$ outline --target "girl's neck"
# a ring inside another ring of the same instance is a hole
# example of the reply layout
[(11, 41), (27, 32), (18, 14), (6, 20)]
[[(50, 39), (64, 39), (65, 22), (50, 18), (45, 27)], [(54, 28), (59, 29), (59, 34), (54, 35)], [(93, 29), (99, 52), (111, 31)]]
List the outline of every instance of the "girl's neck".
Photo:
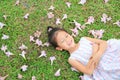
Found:
[(67, 51), (70, 53), (70, 54), (76, 50), (77, 50), (80, 44), (78, 43), (74, 43), (76, 44)]

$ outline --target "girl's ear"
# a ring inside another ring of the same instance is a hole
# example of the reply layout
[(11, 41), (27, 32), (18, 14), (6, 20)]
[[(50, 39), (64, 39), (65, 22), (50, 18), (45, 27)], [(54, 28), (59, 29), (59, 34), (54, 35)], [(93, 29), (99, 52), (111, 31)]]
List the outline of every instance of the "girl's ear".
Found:
[(56, 50), (58, 50), (62, 51), (63, 49), (59, 47), (56, 47)]

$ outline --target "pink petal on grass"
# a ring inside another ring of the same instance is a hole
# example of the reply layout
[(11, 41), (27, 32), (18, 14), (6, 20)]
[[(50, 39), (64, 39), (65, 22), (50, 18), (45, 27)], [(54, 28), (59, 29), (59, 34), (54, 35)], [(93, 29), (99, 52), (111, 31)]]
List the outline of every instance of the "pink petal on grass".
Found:
[(26, 52), (24, 51), (23, 50), (21, 54), (18, 54), (23, 57), (25, 59), (27, 58), (25, 56)]
[(58, 69), (55, 73), (54, 75), (56, 76), (60, 76), (60, 70), (62, 69)]
[(18, 74), (18, 79), (22, 79), (23, 76), (20, 74)]
[(51, 61), (51, 65), (52, 65), (54, 60), (56, 60), (55, 56), (52, 56), (48, 59)]
[(21, 70), (24, 71), (26, 71), (28, 67), (27, 65), (23, 65), (22, 67), (21, 65)]
[(4, 80), (9, 76), (7, 75), (3, 77), (1, 76), (0, 75), (0, 80)]
[(35, 76), (32, 76), (32, 80), (37, 80)]
[(95, 22), (93, 21), (95, 21), (93, 16), (89, 16), (88, 19), (88, 21), (84, 24), (91, 24)]
[(1, 39), (5, 40), (10, 38), (9, 37), (9, 36), (4, 34), (3, 35)]
[(26, 13), (23, 18), (26, 19), (28, 19), (29, 15), (29, 13)]
[(42, 41), (38, 39), (36, 39), (35, 44), (39, 45), (37, 46), (42, 46)]
[(48, 42), (46, 42), (42, 45), (48, 47), (49, 47), (50, 43)]
[(39, 38), (41, 35), (41, 31), (38, 31), (38, 30), (34, 33), (34, 37), (35, 37)]
[(63, 16), (62, 20), (67, 19), (67, 14), (63, 14)]
[(73, 29), (69, 29), (76, 35), (80, 34), (79, 33), (77, 28), (76, 27)]
[(26, 47), (22, 42), (22, 44), (19, 48), (20, 50), (24, 50), (28, 49), (27, 45)]
[(2, 45), (1, 50), (5, 52), (6, 52), (7, 48), (7, 45)]
[(82, 31), (81, 26), (81, 24), (74, 20), (75, 27)]
[(50, 10), (54, 10), (55, 8), (52, 4), (49, 9)]
[(60, 19), (61, 18), (57, 18), (56, 21), (56, 25), (57, 25), (61, 24)]
[(30, 36), (30, 42), (35, 42), (34, 37), (32, 36)]
[(116, 22), (112, 24), (116, 24), (119, 28), (120, 26), (120, 21), (119, 20)]
[(8, 51), (4, 53), (7, 55), (5, 56), (11, 57), (9, 56), (14, 55), (12, 52)]
[(1, 29), (6, 25), (4, 23), (0, 22), (0, 29)]
[(16, 0), (15, 4), (16, 6), (20, 4), (20, 0)]
[(50, 12), (47, 14), (48, 18), (53, 18), (54, 16), (55, 15), (51, 12)]
[(71, 4), (70, 2), (66, 2), (67, 7), (70, 8)]
[(37, 58), (43, 57), (47, 57), (46, 54), (47, 53), (43, 50), (42, 52), (41, 50), (41, 55)]
[(104, 0), (105, 4), (106, 3), (110, 0)]
[(84, 5), (86, 2), (86, 0), (79, 0), (81, 1), (77, 4), (81, 4)]

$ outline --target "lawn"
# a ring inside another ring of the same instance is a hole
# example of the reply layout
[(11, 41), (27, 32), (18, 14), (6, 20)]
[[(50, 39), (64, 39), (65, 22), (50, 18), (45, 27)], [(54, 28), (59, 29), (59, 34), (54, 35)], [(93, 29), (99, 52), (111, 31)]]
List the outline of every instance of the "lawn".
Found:
[[(120, 39), (120, 27), (114, 24), (117, 20), (120, 20), (120, 0), (110, 0), (106, 3), (102, 0), (87, 0), (87, 2), (83, 5), (77, 3), (81, 0), (20, 0), (20, 4), (15, 6), (16, 0), (0, 0), (0, 22), (5, 24), (5, 26), (1, 29), (0, 30), (0, 49), (3, 45), (7, 45), (7, 50), (13, 53), (14, 54), (9, 57), (5, 55), (5, 54), (1, 49), (0, 51), (0, 76), (4, 76), (8, 74), (8, 76), (5, 80), (18, 80), (18, 74), (20, 74), (23, 76), (22, 80), (31, 80), (33, 75), (34, 76), (35, 76), (37, 80), (79, 80), (79, 76), (83, 74), (71, 70), (71, 66), (68, 64), (67, 60), (69, 57), (69, 55), (67, 51), (59, 51), (55, 50), (52, 46), (46, 47), (39, 46), (34, 43), (35, 42), (30, 42), (30, 36), (33, 36), (36, 31), (40, 31), (41, 33), (40, 37), (38, 39), (42, 41), (44, 43), (48, 41), (47, 36), (47, 26), (61, 27), (68, 31), (70, 34), (72, 33), (70, 29), (73, 29), (75, 26), (73, 22), (75, 20), (81, 24), (81, 25), (85, 23), (87, 20), (89, 16), (93, 16), (95, 20), (93, 24), (89, 24), (85, 26), (87, 27), (81, 31), (79, 29), (79, 34), (74, 38), (76, 43), (77, 42), (79, 41), (80, 37), (85, 36), (93, 37), (92, 35), (87, 32), (92, 29), (97, 30), (104, 29), (105, 31), (102, 38), (100, 39), (107, 40), (111, 38), (115, 38)], [(25, 50), (26, 52), (25, 57), (26, 55), (26, 59), (19, 55), (22, 51), (18, 48), (23, 44), (25, 45), (29, 48)], [(101, 18), (103, 13), (105, 13), (106, 14), (112, 18), (111, 20), (106, 22), (106, 23), (101, 22)], [(67, 14), (68, 18), (61, 21), (61, 24), (56, 24), (55, 22), (57, 18), (58, 18), (62, 19), (63, 15), (63, 14)], [(42, 53), (40, 52), (44, 50), (45, 50), (47, 55), (46, 57), (42, 57), (38, 58), (38, 56)], [(52, 66), (48, 57), (55, 56), (56, 60), (52, 63), (54, 64)], [(61, 69), (60, 74), (62, 75), (58, 76), (54, 76), (55, 72), (59, 69)], [(50, 12), (53, 12), (54, 16), (53, 18), (48, 18), (47, 14)], [(22, 65), (27, 65), (28, 67), (26, 71), (22, 71), (21, 68)], [(5, 39), (2, 39), (3, 34), (8, 35), (9, 35), (9, 38), (4, 40)], [(49, 8), (52, 4), (55, 8), (54, 10), (49, 10)], [(26, 14), (29, 13), (29, 17), (26, 19), (24, 19), (24, 15)], [(66, 4), (66, 2), (70, 2), (71, 4), (70, 9)], [(7, 16), (6, 20), (3, 16), (4, 15), (8, 15)]]

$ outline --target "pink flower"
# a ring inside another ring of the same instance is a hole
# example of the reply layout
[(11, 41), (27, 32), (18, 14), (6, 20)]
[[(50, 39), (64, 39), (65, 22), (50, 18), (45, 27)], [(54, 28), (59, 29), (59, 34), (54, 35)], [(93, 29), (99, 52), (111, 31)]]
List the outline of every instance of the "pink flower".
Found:
[(32, 36), (30, 36), (30, 42), (35, 42), (34, 37)]
[(51, 12), (50, 12), (47, 14), (48, 18), (53, 18), (54, 16), (55, 15)]
[(71, 4), (70, 2), (66, 2), (67, 7), (70, 8)]
[(55, 56), (52, 56), (48, 59), (51, 61), (51, 65), (52, 65), (54, 60), (56, 60)]
[(9, 58), (11, 55), (15, 55), (9, 51), (5, 52), (5, 53)]
[(56, 76), (60, 76), (60, 70), (62, 69), (58, 69), (55, 73), (54, 75)]
[(3, 17), (6, 21), (8, 16), (8, 15), (3, 15)]
[(112, 24), (116, 24), (119, 28), (120, 26), (120, 21), (119, 20), (116, 22)]
[(69, 29), (77, 36), (79, 34), (78, 29), (75, 27), (74, 29)]
[(94, 23), (94, 17), (93, 16), (89, 16), (88, 19), (88, 21), (84, 24), (90, 24)]
[(37, 58), (43, 57), (47, 57), (46, 54), (47, 53), (43, 50), (42, 52), (41, 50), (41, 55)]
[(61, 18), (57, 18), (56, 21), (56, 25), (61, 24), (60, 19)]
[(20, 0), (16, 0), (15, 4), (16, 6), (20, 4)]
[(22, 42), (22, 44), (19, 48), (20, 50), (24, 50), (28, 49), (27, 45), (26, 47)]
[(42, 41), (38, 39), (35, 41), (35, 44), (39, 45), (37, 46), (42, 46)]
[(74, 20), (75, 26), (77, 28), (80, 30), (83, 30), (81, 28), (81, 24)]
[(50, 10), (54, 10), (54, 8), (55, 8), (52, 4), (49, 9)]
[(50, 43), (48, 42), (46, 42), (42, 45), (48, 47), (49, 47)]
[(42, 32), (37, 30), (34, 34), (34, 38), (35, 37), (39, 38), (41, 34), (41, 33)]
[(22, 79), (23, 76), (20, 74), (18, 74), (18, 79)]
[(81, 1), (77, 4), (81, 4), (84, 5), (86, 2), (86, 0), (79, 0)]
[(26, 71), (28, 67), (27, 65), (24, 65), (21, 67), (22, 71)]
[(1, 50), (5, 52), (7, 49), (7, 45), (2, 45)]
[(107, 16), (107, 14), (103, 13), (101, 20), (101, 22), (107, 23), (106, 22), (111, 20), (112, 18)]
[(27, 13), (24, 15), (24, 19), (28, 19), (29, 15), (29, 13)]
[(4, 34), (3, 35), (1, 39), (5, 40), (10, 38), (9, 37), (9, 36)]
[(18, 54), (23, 57), (25, 59), (27, 58), (25, 56), (26, 52), (24, 51), (23, 50), (21, 54)]
[(110, 0), (104, 0), (105, 4), (106, 3)]
[(36, 80), (36, 77), (34, 76), (32, 76), (32, 80)]
[(4, 80), (9, 76), (7, 75), (3, 77), (1, 76), (0, 75), (0, 80)]
[(0, 29), (1, 29), (6, 25), (4, 23), (0, 22)]
[(63, 16), (62, 20), (67, 19), (67, 14), (63, 14)]

